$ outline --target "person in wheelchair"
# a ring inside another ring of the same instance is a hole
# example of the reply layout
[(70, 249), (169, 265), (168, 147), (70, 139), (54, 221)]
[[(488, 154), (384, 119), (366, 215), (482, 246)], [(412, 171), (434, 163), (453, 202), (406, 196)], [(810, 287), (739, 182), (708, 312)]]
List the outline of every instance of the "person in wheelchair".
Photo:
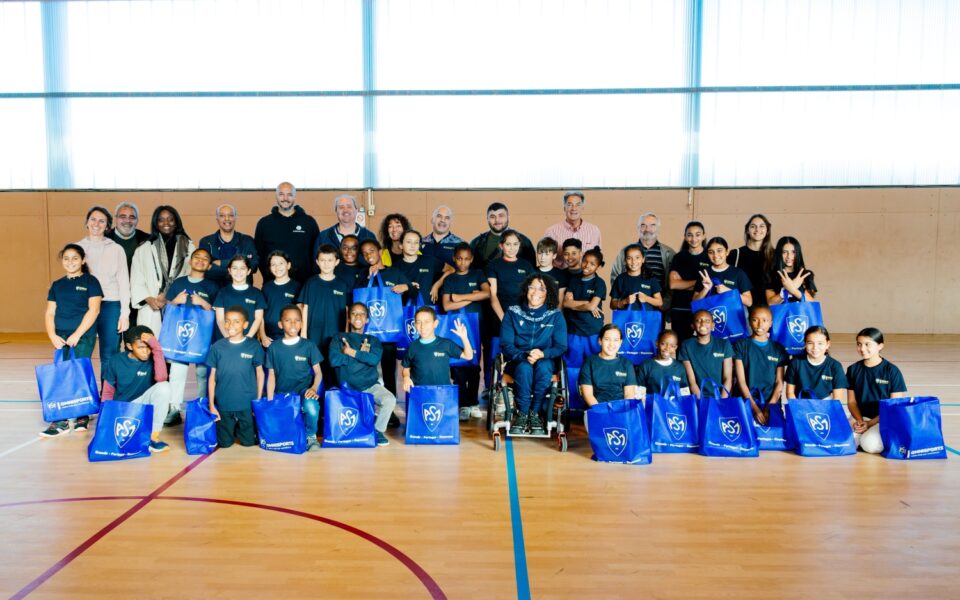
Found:
[(505, 371), (513, 377), (515, 384), (516, 411), (511, 420), (510, 435), (529, 433), (533, 435), (543, 435), (545, 431), (542, 417), (546, 395), (550, 386), (555, 367), (555, 361), (567, 351), (567, 328), (562, 312), (557, 308), (559, 303), (557, 283), (552, 278), (541, 273), (537, 273), (526, 278), (521, 285), (520, 293), (521, 303), (511, 307), (505, 312), (500, 333), (500, 348), (507, 364)]

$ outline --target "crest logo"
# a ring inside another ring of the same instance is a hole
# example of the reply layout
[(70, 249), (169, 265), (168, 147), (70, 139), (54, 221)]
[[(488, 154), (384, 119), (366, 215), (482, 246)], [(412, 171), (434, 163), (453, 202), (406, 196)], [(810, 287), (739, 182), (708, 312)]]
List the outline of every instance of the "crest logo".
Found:
[(666, 415), (666, 421), (671, 434), (675, 440), (679, 440), (683, 437), (687, 430), (687, 417), (684, 415), (667, 412)]
[(792, 339), (798, 343), (803, 343), (804, 332), (808, 329), (809, 325), (806, 317), (801, 315), (790, 318), (787, 322), (788, 331)]
[(379, 327), (386, 315), (386, 305), (380, 301), (372, 301), (366, 305), (371, 321), (375, 322)]
[(405, 322), (405, 329), (407, 337), (412, 341), (417, 340), (419, 336), (415, 326), (415, 319), (407, 319)]
[(727, 311), (726, 307), (719, 306), (721, 307), (716, 307), (711, 310), (711, 314), (714, 320), (716, 332), (720, 335), (725, 334), (727, 319)]
[(610, 428), (604, 428), (605, 439), (608, 447), (616, 456), (620, 456), (627, 447), (628, 439), (627, 430), (623, 428), (618, 428), (612, 427)]
[(632, 348), (636, 348), (641, 343), (644, 332), (644, 324), (641, 322), (629, 322), (625, 324), (626, 338), (629, 344)]
[(809, 413), (807, 417), (808, 424), (814, 433), (823, 440), (826, 440), (829, 434), (831, 425), (829, 416), (824, 413)]
[(176, 325), (177, 339), (181, 347), (186, 346), (196, 333), (198, 325), (195, 321), (189, 320), (179, 320)]
[(338, 425), (343, 436), (346, 437), (353, 431), (358, 423), (359, 417), (357, 410), (353, 408), (341, 408), (338, 419)]
[(119, 448), (123, 448), (134, 436), (140, 428), (141, 422), (139, 419), (127, 417), (119, 417), (115, 419), (114, 430), (114, 434), (115, 440)]
[(422, 406), (422, 416), (427, 429), (431, 432), (435, 432), (443, 419), (444, 413), (442, 404), (438, 403), (424, 403)]
[(721, 431), (728, 440), (732, 442), (737, 440), (740, 436), (742, 432), (742, 426), (739, 418), (735, 417), (728, 418), (720, 418), (719, 420)]

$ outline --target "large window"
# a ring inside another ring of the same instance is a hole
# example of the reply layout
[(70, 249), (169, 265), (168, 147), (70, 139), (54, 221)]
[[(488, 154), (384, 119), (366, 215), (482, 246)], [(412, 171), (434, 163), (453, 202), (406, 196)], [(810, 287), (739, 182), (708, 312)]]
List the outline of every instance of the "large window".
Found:
[(960, 184), (960, 3), (956, 0), (582, 0), (197, 0), (69, 1), (0, 3), (0, 189), (89, 188), (268, 188), (287, 178), (302, 188), (629, 187), (889, 185)]

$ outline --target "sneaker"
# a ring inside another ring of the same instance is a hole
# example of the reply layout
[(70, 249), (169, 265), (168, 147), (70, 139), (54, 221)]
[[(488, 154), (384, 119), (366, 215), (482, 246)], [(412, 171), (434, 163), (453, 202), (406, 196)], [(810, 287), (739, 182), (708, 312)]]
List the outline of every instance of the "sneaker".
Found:
[(391, 413), (388, 423), (388, 427), (393, 428), (399, 427), (401, 423), (399, 417), (395, 413)]
[(385, 446), (389, 445), (390, 443), (389, 439), (381, 432), (377, 431), (375, 432), (376, 440), (376, 444), (378, 447)]
[(80, 417), (76, 418), (74, 426), (74, 431), (86, 431), (88, 428), (89, 420), (89, 416)]
[(170, 411), (164, 421), (164, 426), (174, 426), (182, 424), (183, 420), (179, 412), (180, 411)]
[(308, 437), (307, 440), (307, 452), (313, 452), (321, 450), (321, 446), (318, 442), (316, 437)]
[(169, 450), (169, 445), (162, 441), (155, 441), (151, 440), (149, 444), (149, 449), (151, 453), (160, 453)]
[(471, 414), (471, 409), (468, 407), (460, 408), (459, 416), (459, 420), (462, 422), (470, 420)]
[(68, 421), (60, 421), (49, 424), (51, 425), (45, 430), (38, 434), (42, 437), (55, 437), (65, 433), (69, 433), (70, 430)]
[(528, 421), (527, 415), (523, 413), (517, 413), (514, 420), (511, 424), (510, 431), (509, 430), (510, 435), (521, 435), (527, 433)]
[(531, 435), (544, 435), (545, 431), (543, 423), (538, 413), (534, 412), (530, 412), (528, 418), (530, 429)]
[(483, 413), (479, 405), (476, 405), (470, 408), (470, 417), (473, 418), (478, 419), (483, 417)]

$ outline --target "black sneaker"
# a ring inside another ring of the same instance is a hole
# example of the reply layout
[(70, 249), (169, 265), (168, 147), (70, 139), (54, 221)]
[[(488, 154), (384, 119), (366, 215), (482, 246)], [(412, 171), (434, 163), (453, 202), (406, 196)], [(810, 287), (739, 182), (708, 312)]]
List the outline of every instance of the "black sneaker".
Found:
[(390, 443), (389, 439), (381, 432), (375, 430), (376, 444), (379, 447), (388, 446)]
[(388, 423), (388, 427), (393, 428), (399, 427), (401, 423), (399, 417), (395, 413), (391, 413)]
[(530, 412), (528, 418), (530, 430), (530, 435), (544, 435), (545, 433), (544, 425), (538, 413), (534, 412)]
[(89, 419), (88, 415), (83, 417), (76, 418), (74, 426), (74, 431), (85, 431), (88, 429)]
[(55, 437), (62, 434), (69, 433), (70, 430), (68, 421), (65, 420), (52, 423), (50, 425), (47, 429), (38, 434), (42, 437)]
[(183, 420), (178, 410), (172, 412), (168, 414), (164, 421), (164, 426), (176, 426), (182, 424)]
[(528, 418), (526, 414), (522, 413), (517, 413), (512, 423), (509, 431), (510, 435), (521, 435), (527, 433), (528, 423)]

